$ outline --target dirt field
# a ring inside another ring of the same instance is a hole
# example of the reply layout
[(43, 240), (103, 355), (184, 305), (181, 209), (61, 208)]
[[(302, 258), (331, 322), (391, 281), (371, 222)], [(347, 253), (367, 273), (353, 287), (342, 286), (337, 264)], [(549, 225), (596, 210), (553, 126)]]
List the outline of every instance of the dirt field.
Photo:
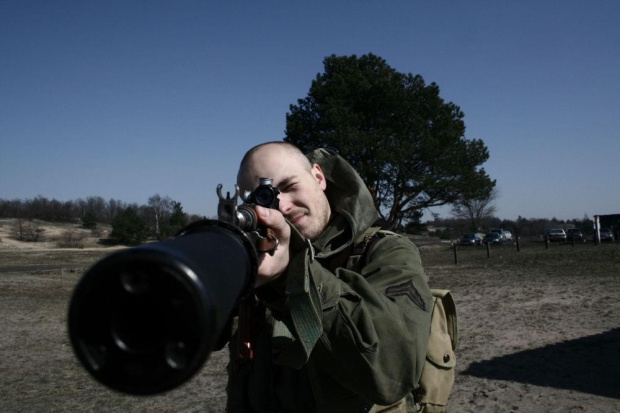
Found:
[[(453, 253), (446, 244), (431, 243), (423, 238), (417, 240), (432, 287), (452, 289), (457, 303), (460, 326), (457, 377), (450, 405), (451, 412), (620, 412), (620, 244), (592, 245), (551, 245), (547, 251), (542, 243), (522, 243), (520, 252), (509, 246), (493, 248), (489, 259), (484, 248), (462, 248), (459, 252), (459, 264), (455, 266)], [(29, 245), (27, 250), (21, 249), (0, 233), (0, 397), (0, 412), (150, 411), (224, 412), (226, 351), (214, 353), (199, 375), (177, 390), (155, 397), (134, 397), (116, 394), (95, 383), (76, 362), (69, 345), (66, 332), (67, 305), (73, 286), (86, 267), (110, 251), (97, 247), (74, 250), (59, 250), (50, 245)]]

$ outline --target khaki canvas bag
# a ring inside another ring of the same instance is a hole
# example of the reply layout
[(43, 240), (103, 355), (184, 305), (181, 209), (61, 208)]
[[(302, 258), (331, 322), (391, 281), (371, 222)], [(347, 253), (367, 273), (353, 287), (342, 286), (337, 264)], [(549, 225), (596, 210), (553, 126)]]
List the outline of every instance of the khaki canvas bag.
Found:
[(455, 302), (450, 291), (433, 289), (433, 306), (429, 341), (425, 363), (419, 384), (419, 388), (414, 391), (414, 400), (421, 405), (421, 412), (445, 412), (454, 382), (456, 361), (455, 351), (458, 344), (458, 326)]

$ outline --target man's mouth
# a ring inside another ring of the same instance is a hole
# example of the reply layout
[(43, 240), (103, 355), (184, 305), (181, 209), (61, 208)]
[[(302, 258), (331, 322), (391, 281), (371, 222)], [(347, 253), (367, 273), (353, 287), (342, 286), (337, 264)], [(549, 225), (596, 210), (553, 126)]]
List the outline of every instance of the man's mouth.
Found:
[(306, 215), (305, 213), (301, 213), (303, 214), (298, 214), (290, 217), (289, 220), (294, 226), (297, 226), (303, 219)]

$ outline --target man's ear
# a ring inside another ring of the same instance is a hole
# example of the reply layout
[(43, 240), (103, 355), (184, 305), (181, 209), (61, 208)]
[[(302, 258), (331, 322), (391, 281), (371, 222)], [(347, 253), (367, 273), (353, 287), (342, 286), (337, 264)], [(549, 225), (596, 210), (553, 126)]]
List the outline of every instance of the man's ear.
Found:
[(316, 181), (319, 183), (320, 188), (321, 188), (324, 192), (327, 186), (327, 182), (324, 174), (321, 167), (316, 163), (315, 162), (312, 166), (311, 172)]

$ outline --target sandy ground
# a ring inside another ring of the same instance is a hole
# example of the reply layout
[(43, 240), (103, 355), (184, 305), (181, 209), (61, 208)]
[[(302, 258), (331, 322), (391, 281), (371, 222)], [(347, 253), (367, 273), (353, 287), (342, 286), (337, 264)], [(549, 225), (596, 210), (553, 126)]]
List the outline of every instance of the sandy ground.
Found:
[(450, 404), (453, 411), (474, 412), (524, 411), (529, 412), (620, 412), (620, 282), (620, 245), (553, 245), (547, 250), (540, 244), (531, 244), (517, 253), (514, 248), (501, 247), (493, 250), (490, 258), (486, 258), (486, 251), (470, 251), (459, 254), (459, 265), (439, 263), (444, 254), (427, 254), (426, 266), (431, 285), (451, 289), (457, 300), (461, 338), (458, 350), (458, 374)]
[[(520, 252), (509, 246), (493, 248), (489, 259), (484, 248), (462, 248), (459, 252), (459, 263), (455, 266), (454, 255), (448, 246), (419, 237), (418, 243), (431, 287), (451, 289), (457, 302), (460, 330), (456, 381), (450, 404), (451, 412), (620, 412), (620, 244), (592, 245), (551, 245), (548, 250), (540, 243), (524, 241)], [(66, 311), (73, 287), (87, 266), (111, 251), (97, 246), (73, 250), (58, 250), (52, 243), (26, 246), (7, 240), (5, 223), (0, 220), (0, 380), (0, 412), (146, 411), (223, 412), (225, 403), (226, 351), (213, 353), (201, 372), (186, 384), (166, 394), (152, 397), (136, 397), (117, 394), (94, 382), (78, 364), (69, 345), (66, 330)]]

